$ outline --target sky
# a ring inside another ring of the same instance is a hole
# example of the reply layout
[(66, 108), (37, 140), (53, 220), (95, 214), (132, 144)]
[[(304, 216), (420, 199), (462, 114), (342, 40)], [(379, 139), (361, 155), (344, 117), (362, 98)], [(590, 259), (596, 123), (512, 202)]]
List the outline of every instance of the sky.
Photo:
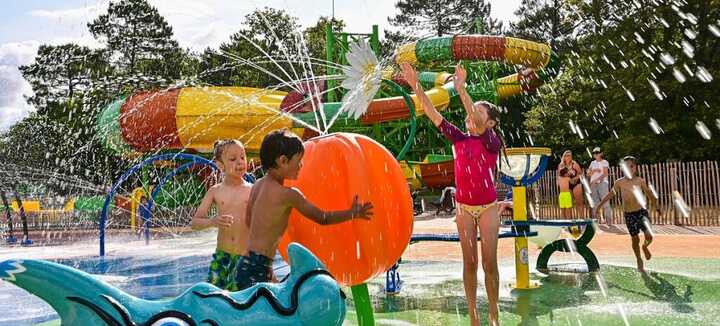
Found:
[[(19, 0), (3, 2), (0, 22), (0, 133), (29, 114), (33, 109), (24, 99), (33, 93), (30, 86), (22, 77), (17, 67), (32, 63), (40, 44), (59, 44), (71, 42), (92, 47), (98, 46), (85, 25), (106, 10), (110, 0)], [(300, 24), (304, 27), (314, 24), (320, 16), (332, 16), (332, 0), (148, 0), (166, 19), (173, 28), (177, 40), (182, 47), (199, 50), (209, 47), (216, 47), (238, 30), (244, 16), (256, 9), (267, 6), (286, 10), (300, 19)], [(370, 32), (373, 24), (379, 25), (381, 36), (384, 29), (389, 27), (387, 17), (396, 15), (394, 0), (335, 0), (335, 17), (344, 20), (347, 26), (346, 30), (354, 32)], [(514, 11), (520, 6), (520, 0), (490, 0), (492, 16), (507, 23), (515, 20)]]

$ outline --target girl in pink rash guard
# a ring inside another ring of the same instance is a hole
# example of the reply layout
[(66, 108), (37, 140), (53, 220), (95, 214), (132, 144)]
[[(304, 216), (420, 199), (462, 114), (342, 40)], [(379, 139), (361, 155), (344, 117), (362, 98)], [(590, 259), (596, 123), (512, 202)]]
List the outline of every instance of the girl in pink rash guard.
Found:
[(463, 280), (471, 325), (479, 325), (479, 317), (477, 313), (476, 302), (478, 260), (477, 236), (479, 231), (481, 240), (482, 259), (488, 303), (488, 325), (498, 325), (498, 291), (499, 281), (497, 261), (497, 244), (499, 224), (494, 178), (493, 178), (499, 154), (502, 147), (502, 141), (493, 130), (499, 119), (499, 111), (495, 105), (482, 101), (473, 103), (465, 88), (466, 71), (461, 66), (457, 65), (454, 79), (455, 89), (460, 97), (467, 114), (465, 122), (468, 133), (464, 133), (442, 117), (418, 83), (417, 73), (408, 63), (401, 66), (405, 80), (410, 84), (425, 113), (453, 145), (455, 182), (458, 207), (456, 219), (463, 255)]
[(502, 143), (492, 129), (487, 130), (479, 136), (461, 132), (456, 126), (443, 119), (439, 127), (444, 136), (452, 143), (455, 160), (454, 164), (456, 191), (456, 202), (466, 210), (470, 210), (474, 218), (479, 218), (483, 210), (496, 203), (496, 192), (493, 178), (499, 153)]

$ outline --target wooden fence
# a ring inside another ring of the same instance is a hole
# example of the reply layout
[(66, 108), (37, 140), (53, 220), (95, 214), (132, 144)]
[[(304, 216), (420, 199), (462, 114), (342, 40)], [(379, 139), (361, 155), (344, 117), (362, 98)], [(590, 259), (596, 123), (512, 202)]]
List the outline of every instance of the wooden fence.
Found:
[[(657, 191), (661, 212), (660, 217), (651, 211), (651, 221), (655, 224), (668, 224), (694, 226), (720, 226), (720, 161), (707, 161), (703, 162), (672, 162), (638, 166), (640, 175)], [(560, 219), (562, 215), (557, 203), (559, 190), (556, 184), (556, 171), (545, 171), (545, 175), (528, 189), (529, 215), (539, 219)], [(611, 202), (613, 213), (611, 223), (616, 224), (624, 223), (620, 199), (617, 195)], [(612, 166), (609, 172), (610, 188), (614, 181), (624, 175), (618, 166)], [(689, 212), (683, 212), (672, 193), (678, 192), (689, 208)], [(587, 208), (588, 196), (584, 196)], [(584, 217), (590, 215), (588, 210)], [(535, 210), (534, 214), (529, 210)]]

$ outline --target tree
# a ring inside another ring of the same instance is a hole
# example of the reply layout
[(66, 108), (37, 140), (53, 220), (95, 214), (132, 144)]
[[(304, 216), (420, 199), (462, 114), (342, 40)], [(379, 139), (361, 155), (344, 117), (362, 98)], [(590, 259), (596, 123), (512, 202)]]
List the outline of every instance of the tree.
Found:
[(94, 51), (86, 47), (73, 44), (66, 44), (58, 46), (46, 45), (40, 45), (34, 64), (19, 67), (24, 77), (33, 88), (34, 95), (28, 99), (28, 103), (32, 105), (42, 113), (47, 113), (53, 108), (57, 108), (66, 103), (81, 101), (84, 94), (92, 85), (92, 79), (103, 69), (104, 64), (98, 51)]
[(6, 135), (2, 150), (15, 163), (33, 166), (50, 171), (60, 171), (77, 174), (81, 177), (88, 178), (85, 171), (101, 171), (101, 164), (96, 166), (97, 158), (101, 158), (103, 152), (93, 146), (95, 117), (107, 98), (119, 94), (107, 94), (108, 85), (105, 81), (113, 71), (104, 59), (103, 50), (94, 50), (73, 44), (67, 44), (59, 46), (41, 45), (34, 63), (19, 68), (32, 87), (35, 94), (27, 100), (38, 110), (32, 115), (11, 128)]
[(578, 15), (574, 15), (567, 1), (557, 0), (523, 0), (520, 7), (515, 13), (521, 19), (511, 24), (510, 31), (514, 36), (525, 39), (548, 43), (554, 50), (562, 53), (571, 46), (574, 39), (574, 33), (579, 25)]
[[(73, 124), (69, 119), (61, 120), (34, 112), (11, 128), (0, 137), (0, 156), (3, 162), (8, 162), (46, 173), (49, 178), (55, 173), (63, 175), (75, 175), (82, 179), (97, 183), (105, 183), (118, 176), (119, 167), (124, 163), (113, 158), (111, 154), (106, 151), (95, 136), (92, 127), (86, 128)], [(82, 122), (82, 118), (73, 121)]]
[(267, 87), (282, 84), (303, 78), (302, 74), (305, 70), (299, 64), (292, 65), (287, 61), (297, 62), (302, 57), (306, 57), (310, 49), (305, 49), (299, 40), (300, 26), (297, 18), (290, 15), (285, 11), (266, 7), (255, 11), (246, 16), (241, 29), (230, 37), (229, 41), (220, 45), (219, 50), (207, 49), (201, 56), (201, 81), (217, 85), (239, 85), (253, 87)]
[(326, 27), (331, 26), (333, 31), (337, 32), (342, 31), (346, 27), (344, 21), (321, 16), (315, 25), (305, 29), (304, 33), (310, 56), (316, 58), (324, 60), (326, 59)]
[[(627, 154), (639, 155), (644, 163), (660, 162), (670, 160), (695, 160), (716, 159), (720, 141), (712, 127), (717, 116), (715, 109), (720, 103), (720, 96), (715, 92), (720, 65), (713, 54), (720, 46), (720, 41), (714, 34), (712, 26), (720, 17), (720, 10), (708, 0), (694, 0), (681, 5), (667, 1), (659, 1), (643, 6), (629, 2), (578, 2), (573, 5), (585, 27), (576, 43), (565, 56), (564, 71), (560, 78), (543, 89), (537, 105), (527, 114), (526, 126), (538, 143), (555, 148), (573, 148), (581, 150), (599, 145), (604, 146), (609, 160), (614, 161)], [(584, 135), (585, 139), (579, 139), (578, 126)]]
[(173, 80), (179, 79), (181, 69), (178, 69), (184, 59), (183, 53), (174, 39), (172, 28), (153, 6), (145, 0), (124, 0), (111, 2), (106, 14), (101, 15), (92, 22), (87, 25), (92, 35), (105, 45), (113, 64), (121, 75), (116, 76), (116, 82), (123, 84), (133, 89), (168, 85)]
[(490, 17), (490, 4), (483, 0), (400, 0), (395, 4), (400, 13), (388, 19), (391, 25), (401, 28), (405, 34), (417, 34), (419, 30), (439, 36), (461, 33), (471, 33), (494, 34), (500, 33), (502, 29), (502, 24)]
[[(458, 9), (462, 13), (460, 19), (459, 24), (463, 26), (461, 32), (471, 34), (502, 34), (503, 30), (503, 22), (491, 17), (491, 5), (483, 0), (459, 0)], [(462, 20), (470, 18), (464, 22)]]

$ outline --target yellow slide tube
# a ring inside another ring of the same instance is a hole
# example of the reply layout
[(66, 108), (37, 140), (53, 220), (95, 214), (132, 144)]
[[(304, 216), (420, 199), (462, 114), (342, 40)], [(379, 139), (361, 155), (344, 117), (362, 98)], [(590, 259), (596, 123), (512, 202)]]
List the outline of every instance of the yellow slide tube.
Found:
[[(196, 149), (202, 152), (211, 152), (215, 141), (219, 139), (234, 138), (243, 142), (247, 151), (258, 153), (264, 135), (273, 130), (292, 127), (292, 120), (279, 112), (282, 99), (288, 93), (284, 92), (245, 87), (218, 87), (196, 88), (183, 88), (178, 96), (176, 114), (176, 120), (179, 137), (183, 146)], [(303, 128), (294, 128), (294, 132), (302, 136)]]

